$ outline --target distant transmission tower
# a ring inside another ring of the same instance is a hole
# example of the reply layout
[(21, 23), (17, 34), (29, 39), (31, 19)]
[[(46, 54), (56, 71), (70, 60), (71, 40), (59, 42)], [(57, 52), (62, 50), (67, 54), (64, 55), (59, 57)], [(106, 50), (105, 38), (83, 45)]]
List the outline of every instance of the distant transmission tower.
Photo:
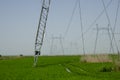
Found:
[(49, 8), (51, 0), (42, 0), (42, 6), (40, 16), (38, 27), (36, 36), (35, 45), (35, 51), (34, 62), (34, 66), (36, 66), (38, 60), (38, 56), (41, 54), (41, 50), (43, 43), (44, 36), (46, 27), (47, 20), (48, 16)]
[(60, 35), (61, 36), (57, 37), (52, 36), (51, 47), (50, 52), (52, 55), (53, 51), (53, 46), (54, 40), (59, 40), (59, 41), (61, 48), (62, 53), (64, 56), (64, 49), (62, 40), (62, 36)]
[(99, 32), (100, 30), (104, 30), (108, 32), (108, 34), (107, 32), (110, 42), (110, 46), (112, 50), (112, 53), (114, 53), (113, 43), (112, 42), (111, 37), (109, 24), (108, 23), (108, 27), (98, 27), (98, 24), (96, 24), (96, 30), (97, 30), (95, 42), (94, 52), (93, 52), (95, 56), (96, 51), (97, 43)]

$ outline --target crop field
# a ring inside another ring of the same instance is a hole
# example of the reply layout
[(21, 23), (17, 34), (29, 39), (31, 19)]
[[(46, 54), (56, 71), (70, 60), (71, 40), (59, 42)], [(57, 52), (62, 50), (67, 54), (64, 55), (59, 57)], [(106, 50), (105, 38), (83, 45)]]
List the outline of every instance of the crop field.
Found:
[(33, 57), (22, 57), (10, 58), (0, 59), (0, 80), (120, 80), (120, 72), (110, 71), (106, 72), (102, 72), (103, 67), (108, 67), (108, 68), (113, 66), (113, 64), (109, 62), (110, 63), (86, 63), (80, 62), (80, 56), (40, 56), (38, 62), (38, 63), (36, 67), (33, 67)]

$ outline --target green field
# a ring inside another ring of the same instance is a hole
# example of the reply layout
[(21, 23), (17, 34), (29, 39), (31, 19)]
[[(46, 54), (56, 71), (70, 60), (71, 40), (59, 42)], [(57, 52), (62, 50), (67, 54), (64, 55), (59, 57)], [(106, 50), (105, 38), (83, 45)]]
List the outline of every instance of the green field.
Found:
[(84, 63), (80, 62), (80, 56), (40, 56), (39, 59), (37, 67), (33, 67), (33, 57), (23, 57), (4, 59), (0, 59), (0, 80), (120, 80), (120, 72), (113, 72), (115, 71), (109, 72), (101, 72), (102, 68), (105, 67), (111, 67), (113, 66), (112, 63)]

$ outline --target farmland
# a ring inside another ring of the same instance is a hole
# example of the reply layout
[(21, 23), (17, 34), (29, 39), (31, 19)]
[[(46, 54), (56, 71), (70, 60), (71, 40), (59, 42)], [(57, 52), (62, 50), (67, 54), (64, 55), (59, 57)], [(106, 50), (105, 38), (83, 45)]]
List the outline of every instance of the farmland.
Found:
[(103, 67), (113, 67), (113, 64), (109, 62), (103, 63), (86, 63), (80, 62), (80, 56), (40, 56), (38, 62), (38, 63), (36, 67), (33, 67), (33, 57), (21, 57), (0, 59), (0, 80), (120, 80), (120, 72), (110, 71), (106, 72), (102, 72)]

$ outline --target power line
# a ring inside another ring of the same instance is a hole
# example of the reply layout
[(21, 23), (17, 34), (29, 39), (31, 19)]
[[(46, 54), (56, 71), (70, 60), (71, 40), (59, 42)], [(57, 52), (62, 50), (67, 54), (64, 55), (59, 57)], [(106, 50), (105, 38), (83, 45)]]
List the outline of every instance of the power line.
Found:
[[(89, 33), (89, 31), (93, 26), (96, 22), (103, 14), (105, 10), (103, 9), (101, 12), (95, 19), (91, 24), (86, 30), (84, 33), (84, 36), (88, 31)], [(107, 5), (106, 8), (108, 8), (112, 2), (114, 0), (110, 0)]]
[(109, 16), (104, 2), (105, 1), (101, 0), (104, 8), (105, 12), (108, 22), (108, 26), (110, 29), (112, 34), (113, 35), (111, 36), (109, 31), (108, 33), (110, 34), (108, 34), (110, 38), (110, 42), (112, 49), (113, 54), (114, 52), (112, 40), (112, 36), (113, 36), (114, 38), (114, 34), (113, 31), (111, 27), (111, 24)]
[(54, 53), (53, 52), (53, 46), (54, 36), (52, 34), (51, 45), (50, 50), (50, 54)]
[(109, 52), (112, 50), (113, 54), (114, 53), (114, 49), (113, 46), (112, 41), (111, 37), (112, 39), (110, 32), (111, 28), (110, 30), (110, 25), (108, 23), (108, 36), (109, 36), (111, 49)]
[(97, 32), (95, 42), (94, 52), (93, 52), (95, 56), (97, 44), (98, 36), (99, 31), (98, 24), (96, 24)]
[(115, 21), (113, 31), (114, 33), (115, 31), (118, 18), (119, 7), (120, 5), (120, 0), (118, 0), (117, 11), (116, 9)]
[[(84, 40), (83, 33), (85, 35), (93, 26), (96, 22), (103, 14), (105, 11), (105, 9), (102, 10), (102, 11), (95, 19), (89, 27), (84, 33), (82, 29), (81, 28), (82, 34), (81, 33), (82, 41), (83, 45), (84, 46)], [(66, 30), (64, 38), (65, 37), (66, 37), (67, 34), (71, 24), (75, 11), (77, 3), (78, 3), (79, 3), (79, 8), (80, 10), (80, 0), (79, 1), (79, 2), (77, 1), (79, 0), (76, 0), (75, 6), (74, 6), (71, 18), (70, 17), (69, 23)], [(108, 8), (109, 7), (113, 0), (110, 0), (107, 5), (106, 8)], [(85, 53), (85, 50), (82, 51)], [(80, 11), (78, 12), (80, 13)], [(81, 15), (82, 14), (80, 14), (80, 15)], [(80, 17), (80, 19), (81, 19), (81, 18)], [(83, 27), (82, 26), (82, 28), (83, 28)], [(83, 48), (84, 48), (84, 47), (83, 47)]]
[[(74, 6), (71, 17), (68, 24), (67, 28), (65, 32), (64, 37), (65, 38), (70, 28), (70, 26), (72, 22), (75, 11), (75, 10), (77, 6), (78, 0), (76, 0), (75, 6)], [(105, 10), (103, 9), (101, 12), (95, 19), (91, 24), (88, 29), (87, 28), (85, 32), (84, 33), (83, 31), (84, 35), (88, 32), (89, 32), (89, 31), (100, 17), (102, 16)], [(114, 0), (110, 0), (107, 5), (106, 8), (108, 8), (112, 2)], [(82, 35), (81, 36), (82, 38)]]
[(109, 25), (107, 26), (110, 28), (112, 35), (111, 37), (110, 32), (108, 32), (109, 34), (110, 39), (111, 43), (110, 52), (112, 48), (112, 50), (114, 54), (113, 44), (113, 40), (114, 38), (115, 45), (118, 53), (119, 55), (119, 51), (116, 41), (114, 34), (114, 33), (116, 26), (117, 19), (119, 6), (119, 0), (118, 3), (116, 15), (114, 27), (112, 30), (111, 25), (110, 19), (108, 15), (107, 10), (105, 6), (104, 1), (102, 0), (103, 5), (105, 10), (106, 16), (108, 20)]
[(77, 1), (79, 0), (76, 0), (75, 5), (73, 9), (72, 14), (71, 16), (68, 24), (65, 32), (64, 37), (65, 38), (69, 30), (70, 26), (72, 22), (75, 11), (75, 10), (77, 7)]
[[(120, 0), (118, 0), (117, 11), (116, 9), (115, 21), (113, 29), (113, 33), (115, 32), (117, 22), (118, 18), (119, 7), (120, 5)], [(116, 47), (116, 48), (119, 56), (119, 51), (118, 46), (116, 42), (116, 39), (114, 37), (116, 36), (113, 35), (112, 38), (112, 42), (113, 40), (114, 39)], [(110, 49), (111, 51), (111, 46)]]
[(80, 20), (81, 28), (82, 38), (83, 48), (83, 52), (85, 56), (85, 51), (84, 47), (85, 47), (84, 43), (84, 39), (83, 28), (82, 16), (81, 7), (81, 1), (79, 0), (79, 10)]

